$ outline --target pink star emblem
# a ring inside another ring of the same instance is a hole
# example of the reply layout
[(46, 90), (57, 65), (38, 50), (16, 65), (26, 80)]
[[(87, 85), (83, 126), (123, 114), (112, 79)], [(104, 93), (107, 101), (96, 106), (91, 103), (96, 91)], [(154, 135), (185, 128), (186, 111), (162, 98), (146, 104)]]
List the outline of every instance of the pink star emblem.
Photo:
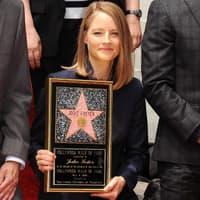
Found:
[(81, 94), (77, 104), (76, 109), (60, 109), (61, 112), (71, 120), (71, 122), (70, 126), (66, 135), (66, 139), (67, 139), (81, 129), (85, 131), (89, 136), (95, 140), (97, 139), (92, 124), (92, 120), (94, 119), (102, 113), (104, 111), (94, 111), (88, 110), (88, 109), (85, 98), (83, 92), (81, 92)]

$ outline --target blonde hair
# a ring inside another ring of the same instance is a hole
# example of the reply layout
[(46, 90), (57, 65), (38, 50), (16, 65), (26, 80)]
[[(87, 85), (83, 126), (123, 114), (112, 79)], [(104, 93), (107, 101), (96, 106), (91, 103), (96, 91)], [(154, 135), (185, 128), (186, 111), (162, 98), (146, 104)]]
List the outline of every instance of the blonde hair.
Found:
[(120, 47), (120, 51), (117, 57), (114, 62), (115, 63), (114, 76), (114, 80), (113, 89), (116, 90), (120, 88), (131, 80), (133, 76), (133, 69), (131, 55), (131, 49), (132, 41), (131, 37), (124, 13), (122, 11), (118, 6), (110, 2), (101, 1), (97, 2), (94, 2), (90, 4), (85, 14), (81, 24), (78, 39), (78, 46), (75, 59), (76, 63), (76, 73), (82, 76), (88, 77), (91, 74), (87, 70), (88, 54), (86, 46), (84, 42), (84, 37), (85, 31), (87, 31), (96, 12), (101, 12), (105, 13), (111, 17), (116, 25), (119, 32)]

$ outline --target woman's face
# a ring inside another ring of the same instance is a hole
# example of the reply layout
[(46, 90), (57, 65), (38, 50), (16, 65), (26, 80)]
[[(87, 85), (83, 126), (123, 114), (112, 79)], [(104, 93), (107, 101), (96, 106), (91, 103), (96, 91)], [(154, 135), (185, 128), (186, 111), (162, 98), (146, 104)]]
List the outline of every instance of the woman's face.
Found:
[(102, 12), (97, 12), (93, 18), (86, 33), (84, 42), (87, 44), (89, 58), (91, 62), (107, 62), (112, 63), (114, 59), (118, 56), (120, 47), (119, 33), (115, 23), (114, 22), (112, 18), (108, 15)]

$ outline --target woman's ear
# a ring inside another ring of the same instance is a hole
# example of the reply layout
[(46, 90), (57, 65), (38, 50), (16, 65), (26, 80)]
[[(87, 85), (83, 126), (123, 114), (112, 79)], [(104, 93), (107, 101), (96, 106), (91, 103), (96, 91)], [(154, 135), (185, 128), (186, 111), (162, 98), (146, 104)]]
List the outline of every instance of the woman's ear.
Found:
[(85, 45), (87, 45), (87, 40), (84, 40)]
[(87, 32), (84, 32), (84, 43), (87, 44)]

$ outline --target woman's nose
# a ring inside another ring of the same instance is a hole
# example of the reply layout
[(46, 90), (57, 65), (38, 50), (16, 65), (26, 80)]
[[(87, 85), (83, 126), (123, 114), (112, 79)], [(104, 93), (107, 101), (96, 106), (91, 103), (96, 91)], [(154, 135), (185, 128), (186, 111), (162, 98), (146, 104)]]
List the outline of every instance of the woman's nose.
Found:
[(111, 40), (111, 35), (110, 34), (106, 32), (104, 36), (104, 42), (110, 42)]

